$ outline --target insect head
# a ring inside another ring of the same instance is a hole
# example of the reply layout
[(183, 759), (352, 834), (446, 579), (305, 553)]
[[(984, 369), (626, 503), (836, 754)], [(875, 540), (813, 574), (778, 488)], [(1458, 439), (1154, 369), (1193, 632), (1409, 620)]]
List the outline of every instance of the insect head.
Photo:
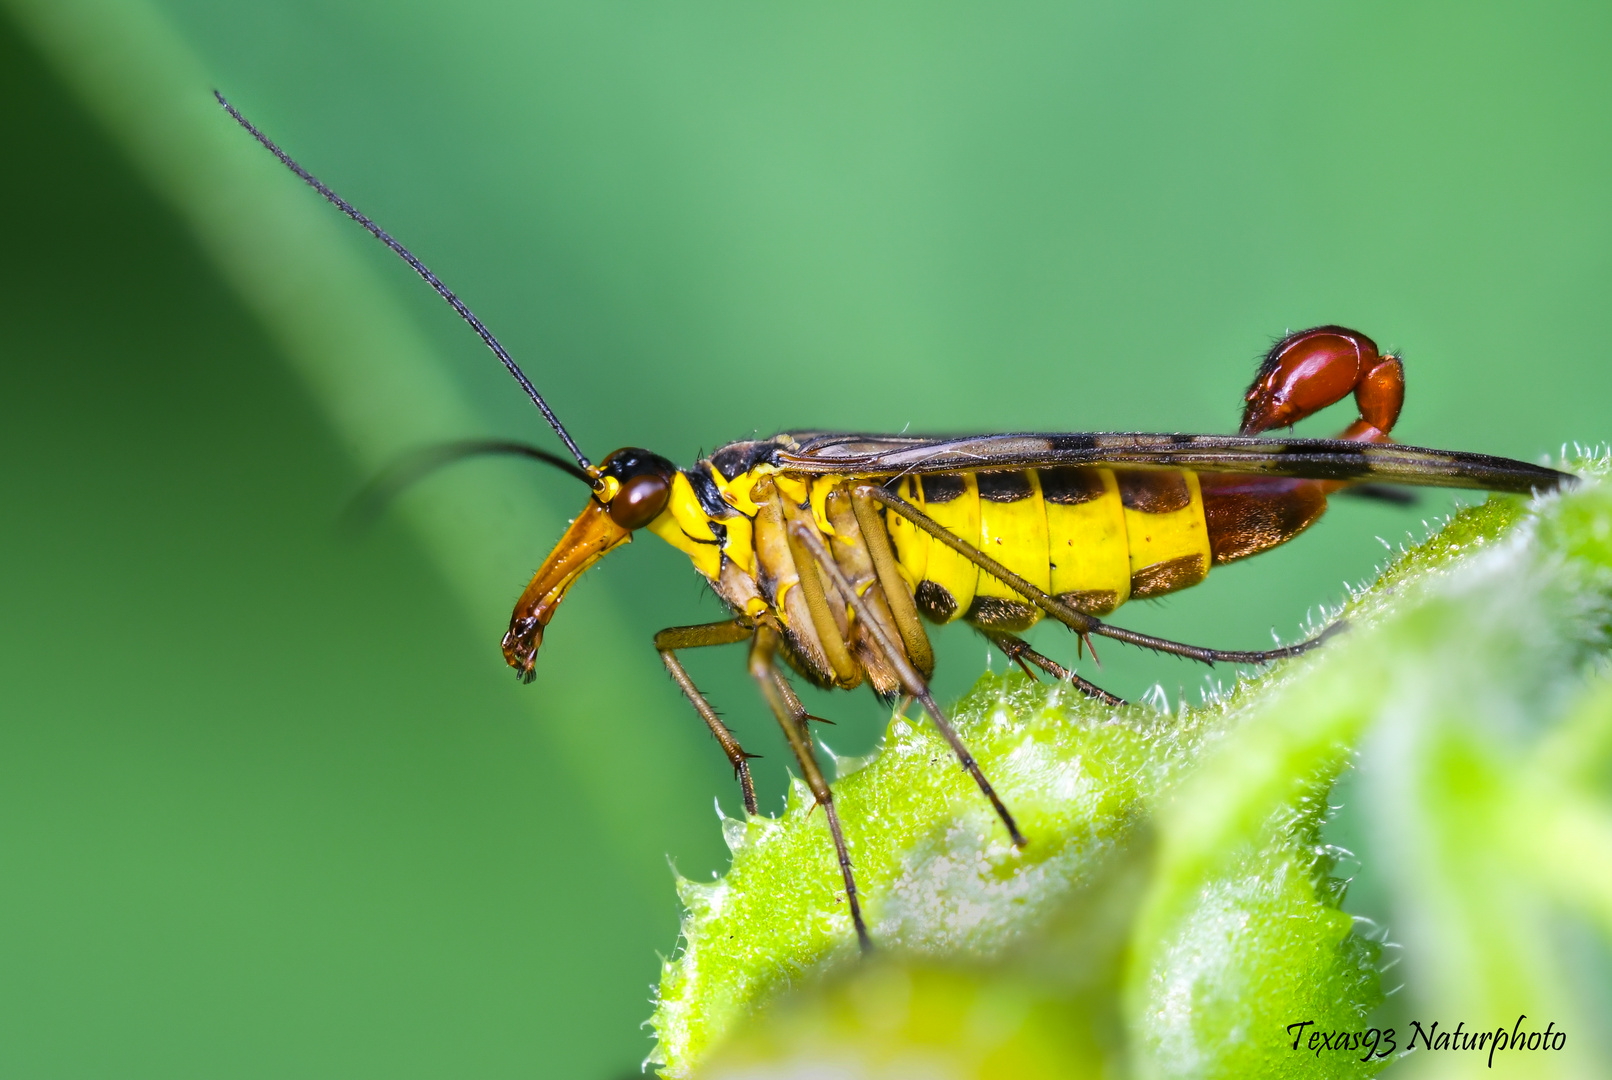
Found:
[(667, 505), (675, 468), (669, 460), (640, 448), (623, 448), (609, 455), (597, 469), (589, 501), (535, 575), (518, 601), (502, 646), (505, 659), (524, 681), (530, 681), (544, 630), (564, 596), (578, 578), (608, 552), (630, 540), (633, 532), (654, 520)]

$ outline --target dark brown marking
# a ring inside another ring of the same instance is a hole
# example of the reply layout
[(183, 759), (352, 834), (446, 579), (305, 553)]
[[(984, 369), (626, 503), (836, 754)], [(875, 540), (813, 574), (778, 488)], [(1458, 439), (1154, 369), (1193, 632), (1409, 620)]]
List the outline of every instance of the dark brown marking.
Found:
[(1178, 511), (1190, 505), (1190, 490), (1183, 475), (1179, 471), (1155, 471), (1115, 471), (1116, 478), (1122, 502), (1126, 508), (1145, 513), (1162, 514)]
[(1070, 466), (1038, 470), (1044, 501), (1059, 505), (1076, 505), (1102, 497), (1107, 490), (1100, 472), (1093, 469)]
[(856, 495), (864, 495), (910, 521), (934, 538), (1007, 585), (1062, 623), (1082, 635), (1094, 634), (1174, 655), (1191, 658), (1207, 663), (1263, 663), (1300, 654), (1319, 645), (1333, 632), (1344, 625), (1341, 621), (1314, 638), (1294, 645), (1255, 651), (1213, 649), (1171, 641), (1113, 626), (1071, 608), (960, 539), (918, 509), (885, 490), (863, 482), (855, 488)]
[(1132, 574), (1131, 595), (1133, 599), (1142, 599), (1165, 594), (1200, 583), (1207, 575), (1206, 561), (1201, 555), (1190, 554), (1146, 566)]
[(1058, 594), (1057, 599), (1078, 611), (1090, 615), (1102, 615), (1113, 611), (1119, 606), (1117, 593), (1112, 590), (1078, 590)]
[(707, 469), (700, 468), (682, 470), (683, 475), (687, 479), (699, 502), (703, 512), (710, 517), (721, 519), (736, 516), (739, 512), (722, 498), (721, 492)]
[(710, 456), (710, 462), (726, 479), (731, 480), (751, 470), (758, 464), (766, 460), (777, 444), (775, 440), (734, 442), (720, 448)]
[(1032, 481), (1027, 473), (1015, 470), (976, 473), (976, 481), (980, 498), (997, 503), (1013, 503), (1029, 498), (1034, 492)]
[(946, 588), (932, 581), (921, 581), (915, 591), (915, 601), (920, 611), (933, 622), (942, 623), (949, 621), (957, 611), (958, 605), (956, 600)]
[(977, 627), (1003, 631), (1019, 631), (1027, 629), (1039, 620), (1040, 610), (1027, 602), (995, 597), (976, 597), (965, 617), (968, 622)]
[(959, 474), (936, 474), (922, 477), (922, 496), (926, 504), (946, 503), (960, 497), (968, 490), (965, 477)]
[(1207, 532), (1214, 564), (1218, 565), (1259, 553), (1289, 540), (1315, 522), (1327, 508), (1327, 498), (1322, 484), (1314, 481), (1279, 478), (1243, 477), (1229, 475), (1201, 476)]

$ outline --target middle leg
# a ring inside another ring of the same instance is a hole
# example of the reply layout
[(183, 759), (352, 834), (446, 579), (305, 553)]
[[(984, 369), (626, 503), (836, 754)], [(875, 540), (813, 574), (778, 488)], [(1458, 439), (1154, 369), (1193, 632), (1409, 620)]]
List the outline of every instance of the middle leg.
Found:
[(866, 627), (900, 680), (904, 692), (920, 702), (964, 769), (969, 773), (1006, 828), (1015, 847), (1023, 849), (1027, 843), (1013, 816), (987, 779), (973, 756), (934, 699), (925, 680), (919, 675), (898, 643), (889, 637), (862, 597), (850, 585), (817, 532), (805, 522), (795, 522), (790, 526), (795, 536), (807, 548), (822, 570), (849, 601), (858, 618)]

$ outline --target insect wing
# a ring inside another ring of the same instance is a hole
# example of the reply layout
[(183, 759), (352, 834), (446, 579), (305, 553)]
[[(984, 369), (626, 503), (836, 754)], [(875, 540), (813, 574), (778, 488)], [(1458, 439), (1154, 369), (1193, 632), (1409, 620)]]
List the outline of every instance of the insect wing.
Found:
[(776, 468), (811, 474), (878, 476), (1075, 465), (1187, 469), (1196, 471), (1473, 489), (1521, 493), (1554, 489), (1574, 479), (1570, 474), (1514, 460), (1476, 453), (1329, 439), (1270, 439), (1246, 436), (1127, 433), (1020, 433), (939, 438), (802, 432), (781, 437), (771, 459)]

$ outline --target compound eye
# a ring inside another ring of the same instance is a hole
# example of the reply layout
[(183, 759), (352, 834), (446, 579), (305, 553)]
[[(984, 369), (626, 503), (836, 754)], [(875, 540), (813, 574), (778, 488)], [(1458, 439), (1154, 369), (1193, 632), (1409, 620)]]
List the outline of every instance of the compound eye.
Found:
[(649, 524), (665, 508), (670, 492), (670, 482), (654, 472), (637, 476), (624, 481), (608, 508), (609, 515), (617, 525), (628, 530), (635, 530)]

